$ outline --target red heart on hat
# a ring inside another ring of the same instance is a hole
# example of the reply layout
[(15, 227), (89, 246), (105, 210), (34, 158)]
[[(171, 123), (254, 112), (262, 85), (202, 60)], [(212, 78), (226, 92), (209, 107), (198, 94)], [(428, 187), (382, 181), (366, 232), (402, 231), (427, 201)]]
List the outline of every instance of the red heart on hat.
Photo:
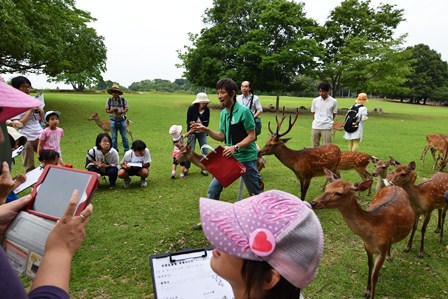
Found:
[(272, 253), (275, 247), (275, 239), (271, 232), (269, 230), (263, 229), (257, 229), (251, 234), (250, 239), (250, 245), (251, 249), (256, 255), (261, 256), (266, 256)]

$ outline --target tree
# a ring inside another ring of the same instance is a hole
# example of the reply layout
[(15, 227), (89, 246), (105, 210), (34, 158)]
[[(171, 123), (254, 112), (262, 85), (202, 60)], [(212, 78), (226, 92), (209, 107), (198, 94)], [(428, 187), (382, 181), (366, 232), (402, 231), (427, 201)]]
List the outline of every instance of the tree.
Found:
[(27, 72), (44, 73), (50, 77), (58, 77), (54, 80), (69, 83), (77, 82), (80, 86), (90, 84), (89, 79), (98, 77), (101, 72), (105, 70), (106, 50), (102, 37), (97, 35), (94, 29), (88, 28), (87, 23), (95, 20), (89, 13), (76, 8), (74, 0), (35, 1), (27, 0), (3, 0), (0, 9), (0, 25), (1, 29), (0, 48), (0, 72)]
[(359, 91), (380, 91), (387, 92), (398, 91), (396, 86), (401, 86), (407, 75), (411, 73), (409, 58), (410, 53), (401, 48), (405, 37), (394, 38), (393, 34), (399, 23), (403, 21), (403, 10), (396, 9), (395, 5), (383, 4), (376, 9), (370, 8), (370, 1), (346, 0), (333, 10), (323, 27), (320, 36), (321, 44), (326, 47), (325, 56), (319, 69), (321, 79), (327, 81), (332, 85), (333, 93), (344, 87)]
[(408, 81), (403, 85), (411, 90), (408, 95), (411, 98), (410, 102), (418, 103), (422, 100), (425, 105), (428, 98), (440, 98), (443, 90), (448, 86), (448, 66), (447, 62), (443, 61), (440, 54), (433, 50), (428, 46), (423, 44), (419, 44), (408, 48), (412, 53), (412, 67), (414, 72), (408, 76)]
[(182, 66), (186, 68), (185, 77), (193, 84), (201, 86), (214, 87), (217, 81), (223, 77), (230, 77), (237, 81), (250, 80), (252, 85), (256, 90), (269, 91), (275, 91), (277, 98), (276, 106), (278, 111), (280, 93), (289, 82), (297, 75), (315, 67), (316, 62), (315, 57), (321, 56), (323, 52), (314, 39), (314, 31), (317, 26), (313, 20), (306, 18), (303, 9), (303, 4), (284, 0), (253, 0), (249, 1), (237, 0), (215, 0), (212, 8), (207, 10), (205, 14), (204, 23), (208, 26), (202, 30), (200, 35), (190, 34), (191, 47), (185, 47), (185, 52), (178, 51), (179, 57), (183, 62)]

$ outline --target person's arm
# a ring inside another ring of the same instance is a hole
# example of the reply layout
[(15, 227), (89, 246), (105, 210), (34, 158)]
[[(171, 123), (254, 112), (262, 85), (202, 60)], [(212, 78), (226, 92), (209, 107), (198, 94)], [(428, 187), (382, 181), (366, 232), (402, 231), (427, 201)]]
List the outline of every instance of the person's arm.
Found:
[(69, 289), (70, 268), (72, 259), (77, 250), (85, 239), (85, 228), (93, 211), (93, 207), (90, 203), (80, 214), (84, 216), (73, 216), (75, 211), (79, 195), (79, 191), (75, 190), (73, 193), (67, 208), (63, 217), (58, 221), (48, 237), (45, 248), (45, 253), (34, 280), (31, 286), (31, 291), (43, 286), (52, 286), (60, 288), (68, 293)]
[(26, 124), (29, 120), (31, 116), (32, 116), (34, 112), (37, 108), (33, 108), (31, 109), (30, 109), (23, 114), (19, 120), (22, 124)]
[(203, 126), (205, 129), (202, 131), (204, 132), (213, 139), (217, 141), (223, 142), (225, 140), (225, 136), (224, 132), (220, 131), (213, 131), (207, 127)]
[(263, 111), (261, 103), (258, 97), (254, 95), (254, 104), (256, 111), (254, 115), (255, 118), (259, 116)]
[(2, 162), (2, 171), (0, 175), (0, 205), (4, 204), (9, 193), (13, 190), (14, 190), (14, 182), (10, 173), (9, 166), (7, 162)]
[(26, 181), (26, 175), (24, 174), (21, 174), (17, 175), (14, 179), (14, 185), (12, 189), (13, 190), (17, 188), (17, 187)]
[(37, 148), (37, 152), (38, 156), (39, 154), (43, 148), (44, 143), (47, 138), (46, 134), (46, 130), (43, 130), (39, 138), (39, 140)]

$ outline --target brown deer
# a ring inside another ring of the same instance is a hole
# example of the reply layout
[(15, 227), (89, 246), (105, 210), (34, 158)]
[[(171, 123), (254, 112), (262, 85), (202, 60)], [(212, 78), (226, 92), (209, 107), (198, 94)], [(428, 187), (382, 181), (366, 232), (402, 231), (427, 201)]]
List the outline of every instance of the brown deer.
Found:
[(201, 169), (201, 174), (202, 174), (206, 176), (209, 175), (204, 166), (201, 162), (202, 156), (194, 152), (191, 146), (192, 139), (186, 144), (182, 145), (177, 156), (176, 155), (176, 160), (179, 162), (184, 162), (189, 161), (196, 166)]
[[(338, 165), (338, 170), (347, 170), (354, 169), (360, 176), (363, 181), (365, 181), (373, 179), (372, 175), (366, 170), (367, 167), (372, 159), (376, 159), (376, 158), (367, 154), (358, 152), (341, 152), (341, 157), (340, 161)], [(371, 185), (369, 188), (368, 195), (372, 194), (371, 193)]]
[(448, 190), (448, 173), (436, 173), (429, 179), (417, 185), (415, 183), (417, 175), (414, 171), (415, 169), (415, 162), (411, 161), (408, 166), (404, 165), (397, 166), (393, 172), (391, 182), (395, 185), (402, 187), (408, 194), (416, 215), (412, 232), (406, 248), (404, 252), (409, 252), (412, 247), (412, 243), (415, 231), (417, 227), (420, 215), (424, 215), (424, 220), (421, 229), (421, 243), (418, 258), (424, 258), (424, 238), (427, 226), (431, 216), (432, 211), (435, 209), (443, 209), (439, 218), (439, 224), (440, 228), (439, 233), (439, 242), (441, 243), (443, 239), (443, 227), (448, 206), (448, 204), (445, 200), (444, 195), (445, 191)]
[[(448, 146), (448, 135), (440, 134), (432, 134), (426, 136), (427, 143), (423, 150), (422, 154), (421, 155), (422, 164), (424, 164), (424, 159), (426, 155), (428, 150), (430, 149), (432, 155), (434, 160), (434, 166), (433, 168), (435, 169), (439, 160), (444, 160), (447, 158)], [(436, 156), (436, 152), (437, 154), (437, 159)]]
[[(92, 112), (90, 116), (86, 119), (90, 121), (92, 120), (96, 120), (95, 121), (100, 128), (106, 133), (110, 132), (110, 121), (108, 120), (100, 120), (100, 119), (97, 112)], [(126, 121), (126, 129), (127, 133), (131, 138), (132, 142), (133, 140), (132, 132), (128, 129), (129, 124), (130, 126), (130, 122), (127, 118)]]
[(285, 118), (284, 109), (283, 110), (282, 117), (279, 122), (277, 115), (276, 117), (277, 127), (275, 132), (272, 131), (270, 127), (270, 122), (268, 122), (268, 129), (271, 135), (270, 138), (265, 145), (259, 152), (263, 155), (270, 155), (274, 154), (280, 161), (284, 165), (292, 170), (295, 174), (300, 183), (301, 189), (301, 199), (304, 200), (312, 178), (316, 176), (320, 176), (324, 175), (323, 167), (325, 167), (339, 174), (337, 167), (341, 157), (341, 152), (338, 146), (333, 144), (326, 144), (313, 148), (307, 148), (300, 150), (292, 150), (285, 145), (290, 138), (281, 138), (291, 130), (298, 117), (298, 112), (296, 109), (295, 117), (292, 122), (290, 114), (289, 119), (289, 128), (283, 133), (278, 133)]
[(370, 161), (374, 164), (375, 168), (374, 172), (372, 174), (373, 177), (378, 177), (378, 179), (376, 187), (376, 193), (377, 193), (383, 188), (389, 185), (390, 185), (390, 179), (392, 178), (392, 174), (387, 174), (389, 166), (397, 166), (401, 164), (393, 158), (389, 156), (390, 160), (388, 161), (383, 160), (379, 160), (375, 157), (373, 155)]
[(371, 180), (356, 184), (352, 184), (337, 178), (330, 170), (324, 169), (329, 183), (326, 187), (324, 193), (316, 198), (311, 203), (312, 207), (316, 209), (331, 208), (338, 208), (349, 228), (363, 240), (368, 260), (368, 275), (367, 284), (364, 297), (369, 298), (375, 298), (375, 289), (379, 273), (384, 262), (390, 251), (391, 245), (404, 239), (412, 229), (415, 216), (407, 194), (402, 188), (395, 186), (384, 187), (374, 198), (368, 209), (364, 210), (360, 207), (354, 193), (360, 191), (364, 191), (372, 184)]
[(336, 132), (337, 131), (343, 131), (344, 129), (344, 122), (336, 122), (336, 120), (333, 124), (332, 129), (332, 135), (334, 139)]

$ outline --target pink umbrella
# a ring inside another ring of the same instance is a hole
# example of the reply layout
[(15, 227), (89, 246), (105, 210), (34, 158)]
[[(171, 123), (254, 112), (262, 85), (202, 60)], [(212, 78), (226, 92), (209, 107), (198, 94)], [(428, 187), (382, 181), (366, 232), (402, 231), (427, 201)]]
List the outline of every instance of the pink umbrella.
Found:
[(26, 94), (12, 87), (3, 81), (0, 75), (0, 122), (3, 122), (31, 108), (40, 106), (43, 103), (33, 97)]

